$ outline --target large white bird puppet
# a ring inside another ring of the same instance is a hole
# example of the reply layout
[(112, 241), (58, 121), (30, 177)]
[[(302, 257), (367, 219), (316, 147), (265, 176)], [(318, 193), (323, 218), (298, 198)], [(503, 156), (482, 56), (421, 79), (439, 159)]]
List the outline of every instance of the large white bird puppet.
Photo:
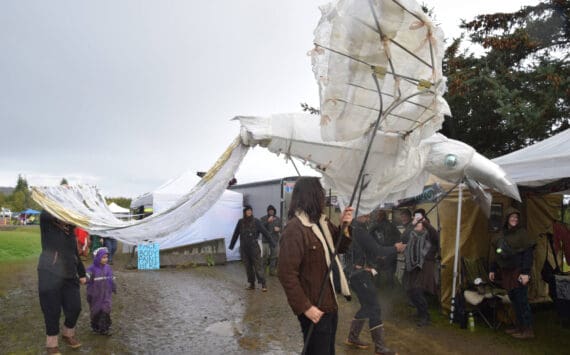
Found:
[[(467, 144), (436, 134), (423, 140), (417, 145), (408, 145), (404, 136), (379, 131), (371, 148), (367, 163), (364, 169), (364, 187), (360, 202), (360, 211), (364, 214), (384, 202), (392, 202), (421, 193), (430, 173), (450, 182), (460, 182), (464, 177), (482, 184), (513, 198), (520, 200), (517, 187), (500, 167), (478, 153)], [(281, 114), (265, 117), (239, 116), (235, 118), (241, 122), (241, 138), (243, 143), (250, 146), (260, 145), (272, 152), (287, 157), (295, 157), (309, 164), (323, 175), (326, 184), (333, 189), (346, 205), (357, 182), (357, 176), (363, 161), (368, 142), (367, 136), (344, 142), (326, 142), (321, 139), (319, 117), (310, 114), (298, 113), (296, 114)]]
[[(301, 114), (278, 115), (267, 117), (238, 117), (242, 126), (242, 141), (249, 145), (261, 144), (274, 153), (297, 157), (309, 163), (322, 173), (327, 184), (347, 203), (357, 184), (362, 183), (361, 211), (366, 212), (383, 202), (389, 202), (419, 194), (430, 173), (452, 182), (460, 182), (465, 176), (470, 186), (481, 190), (474, 180), (519, 200), (518, 189), (498, 166), (477, 153), (470, 146), (435, 133), (441, 128), (445, 115), (451, 114), (443, 95), (446, 89), (442, 68), (444, 37), (440, 28), (435, 25), (414, 0), (340, 0), (321, 7), (322, 16), (315, 31), (314, 49), (310, 52), (314, 74), (319, 87), (320, 101), (320, 117)], [(361, 180), (359, 174), (370, 142), (372, 142)], [(490, 207), (488, 194), (486, 200)]]

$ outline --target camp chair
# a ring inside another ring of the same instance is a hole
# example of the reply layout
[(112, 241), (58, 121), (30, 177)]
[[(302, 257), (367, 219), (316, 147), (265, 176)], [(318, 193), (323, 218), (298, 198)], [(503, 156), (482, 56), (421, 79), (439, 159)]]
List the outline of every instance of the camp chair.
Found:
[[(496, 329), (501, 325), (497, 320), (497, 306), (501, 303), (508, 303), (507, 291), (492, 284), (489, 279), (486, 267), (487, 263), (485, 258), (472, 259), (465, 257), (461, 257), (462, 269), (461, 273), (464, 297), (467, 305), (470, 305), (471, 311), (475, 312), (490, 328)], [(491, 322), (485, 315), (483, 310), (487, 308), (491, 308), (492, 318)]]

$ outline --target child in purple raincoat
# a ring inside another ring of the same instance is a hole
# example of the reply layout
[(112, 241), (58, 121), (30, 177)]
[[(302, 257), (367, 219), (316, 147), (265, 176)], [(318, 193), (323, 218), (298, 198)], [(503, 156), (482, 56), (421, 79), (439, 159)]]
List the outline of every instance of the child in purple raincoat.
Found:
[(90, 308), (91, 328), (97, 333), (109, 335), (109, 330), (111, 323), (110, 315), (111, 311), (112, 293), (116, 293), (116, 287), (113, 278), (112, 270), (108, 263), (108, 257), (109, 253), (106, 247), (102, 247), (94, 250), (94, 259), (93, 263), (86, 271), (88, 279), (87, 284), (87, 298)]

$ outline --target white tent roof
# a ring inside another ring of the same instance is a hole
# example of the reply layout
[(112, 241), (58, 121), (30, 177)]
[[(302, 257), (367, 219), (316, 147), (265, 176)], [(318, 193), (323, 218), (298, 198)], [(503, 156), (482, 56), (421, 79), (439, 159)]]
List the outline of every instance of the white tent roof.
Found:
[(515, 183), (519, 185), (532, 186), (541, 186), (558, 179), (570, 177), (570, 128), (560, 133), (542, 141), (516, 151), (497, 158), (492, 160), (503, 168)]
[(112, 213), (117, 214), (126, 214), (130, 213), (130, 210), (126, 208), (124, 208), (118, 205), (114, 202), (111, 202), (108, 206)]

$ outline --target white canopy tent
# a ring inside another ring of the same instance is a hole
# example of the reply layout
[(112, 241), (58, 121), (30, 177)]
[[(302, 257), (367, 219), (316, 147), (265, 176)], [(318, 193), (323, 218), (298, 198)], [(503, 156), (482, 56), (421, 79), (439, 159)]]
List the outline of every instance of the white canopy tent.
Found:
[(226, 250), (226, 257), (228, 261), (240, 260), (239, 247), (239, 242), (233, 250), (228, 249), (234, 229), (238, 220), (243, 216), (243, 194), (229, 190), (225, 190), (219, 199), (213, 204), (211, 208), (193, 223), (182, 228), (172, 233), (164, 242), (160, 243), (160, 249), (164, 250), (216, 239), (224, 238)]
[(113, 214), (129, 214), (130, 212), (130, 210), (126, 208), (124, 208), (118, 205), (114, 202), (112, 202), (108, 205), (109, 211), (110, 209)]
[[(206, 212), (194, 222), (170, 234), (162, 241), (158, 241), (162, 250), (198, 243), (221, 238), (225, 239), (227, 261), (240, 260), (239, 246), (232, 251), (228, 249), (236, 222), (242, 217), (243, 195), (237, 192), (225, 190)], [(155, 214), (159, 214), (173, 207), (187, 192), (189, 186), (193, 186), (200, 180), (193, 171), (188, 171), (174, 179), (169, 181), (153, 191), (139, 197), (130, 204), (132, 208), (145, 205), (151, 205)]]
[(541, 186), (556, 180), (570, 177), (570, 128), (556, 135), (527, 147), (491, 160), (500, 165), (517, 185), (530, 186)]

